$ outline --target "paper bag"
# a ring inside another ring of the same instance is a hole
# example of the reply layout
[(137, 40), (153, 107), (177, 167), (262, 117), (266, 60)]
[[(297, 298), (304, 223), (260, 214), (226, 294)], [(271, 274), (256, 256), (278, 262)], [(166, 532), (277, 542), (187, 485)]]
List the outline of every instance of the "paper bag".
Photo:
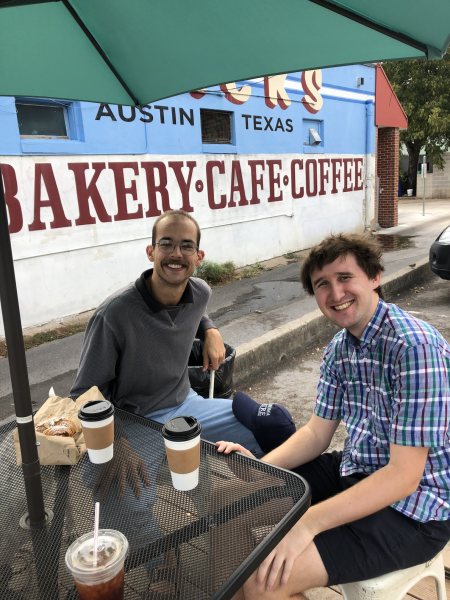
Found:
[[(83, 404), (91, 400), (104, 399), (98, 387), (94, 386), (74, 401), (70, 398), (50, 397), (37, 412), (34, 416), (34, 425), (51, 418), (67, 417), (75, 423), (77, 430), (73, 437), (46, 436), (42, 433), (36, 431), (36, 440), (39, 444), (38, 453), (41, 465), (73, 465), (77, 463), (87, 450), (80, 422), (77, 415), (79, 410)], [(17, 460), (19, 467), (22, 463), (18, 432), (16, 428), (13, 434)]]

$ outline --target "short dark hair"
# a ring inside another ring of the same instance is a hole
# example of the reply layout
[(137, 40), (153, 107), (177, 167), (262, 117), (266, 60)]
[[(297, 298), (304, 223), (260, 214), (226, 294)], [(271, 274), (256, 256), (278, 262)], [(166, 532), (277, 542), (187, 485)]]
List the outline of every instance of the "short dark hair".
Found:
[(161, 215), (157, 218), (153, 225), (152, 232), (152, 245), (156, 244), (157, 236), (157, 225), (162, 219), (170, 217), (171, 218), (178, 219), (187, 218), (195, 224), (197, 231), (197, 246), (200, 246), (200, 242), (201, 236), (200, 228), (198, 223), (190, 214), (185, 211), (181, 210), (168, 210)]
[[(311, 277), (312, 273), (317, 270), (321, 270), (324, 266), (333, 262), (340, 257), (344, 257), (349, 254), (353, 254), (359, 267), (365, 272), (369, 279), (373, 280), (377, 276), (380, 271), (384, 271), (384, 267), (382, 261), (382, 248), (378, 241), (371, 235), (361, 234), (338, 234), (329, 236), (320, 243), (312, 248), (308, 256), (301, 267), (300, 274), (300, 280), (305, 291), (310, 295), (314, 295)], [(382, 299), (384, 297), (382, 289), (380, 285), (375, 290)]]

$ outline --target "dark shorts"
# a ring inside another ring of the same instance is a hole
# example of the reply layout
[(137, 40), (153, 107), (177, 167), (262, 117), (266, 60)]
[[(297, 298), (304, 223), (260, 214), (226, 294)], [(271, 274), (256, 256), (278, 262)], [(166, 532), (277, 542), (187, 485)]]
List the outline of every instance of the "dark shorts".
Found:
[[(314, 540), (329, 577), (328, 585), (333, 585), (366, 580), (398, 570), (424, 563), (436, 556), (445, 546), (450, 539), (450, 521), (432, 521), (421, 523), (404, 515), (391, 507), (387, 508), (356, 521), (324, 532), (316, 536)], [(308, 481), (312, 490), (312, 505), (325, 500), (347, 489), (365, 477), (362, 473), (341, 478), (339, 471), (342, 453), (332, 452), (321, 456), (314, 460), (293, 470)]]

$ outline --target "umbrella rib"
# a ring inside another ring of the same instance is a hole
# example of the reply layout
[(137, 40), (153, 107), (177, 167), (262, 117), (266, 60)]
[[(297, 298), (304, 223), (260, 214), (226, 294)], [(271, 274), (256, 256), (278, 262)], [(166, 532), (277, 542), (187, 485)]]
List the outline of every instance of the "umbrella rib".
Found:
[(347, 18), (394, 39), (421, 51), (428, 57), (428, 46), (425, 44), (411, 37), (388, 28), (352, 11), (327, 0), (307, 0), (313, 3)]
[(62, 0), (62, 2), (80, 27), (96, 49), (116, 78), (133, 101), (136, 106), (140, 106), (138, 99), (134, 95), (109, 59), (108, 57), (96, 39), (79, 16), (68, 0)]
[(46, 3), (60, 1), (58, 0), (0, 0), (0, 9), (3, 8), (15, 7), (29, 5)]

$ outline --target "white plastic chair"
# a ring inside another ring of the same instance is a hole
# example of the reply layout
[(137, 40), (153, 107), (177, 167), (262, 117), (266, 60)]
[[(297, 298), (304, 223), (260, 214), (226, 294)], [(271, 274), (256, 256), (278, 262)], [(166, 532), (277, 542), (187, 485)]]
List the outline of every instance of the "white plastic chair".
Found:
[(434, 577), (437, 591), (437, 600), (446, 600), (445, 573), (443, 556), (442, 551), (434, 558), (426, 563), (403, 570), (396, 571), (373, 579), (357, 582), (339, 585), (344, 600), (401, 600), (416, 583), (427, 577)]

